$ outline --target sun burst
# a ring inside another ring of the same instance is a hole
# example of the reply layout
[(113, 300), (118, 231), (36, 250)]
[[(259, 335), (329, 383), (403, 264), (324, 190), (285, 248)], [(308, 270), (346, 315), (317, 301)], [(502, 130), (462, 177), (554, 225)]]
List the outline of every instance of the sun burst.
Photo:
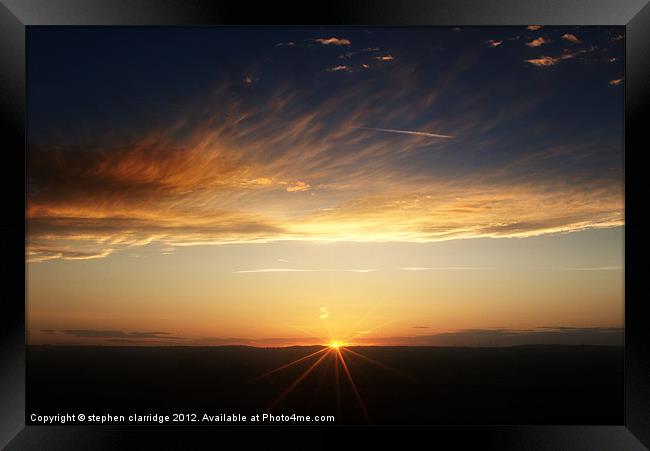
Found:
[(370, 311), (344, 334), (335, 335), (329, 325), (329, 312), (326, 307), (320, 307), (321, 318), (330, 338), (314, 337), (323, 340), (320, 349), (303, 356), (271, 370), (255, 378), (249, 382), (259, 381), (273, 374), (278, 373), (301, 364), (306, 366), (284, 389), (276, 399), (270, 404), (269, 409), (273, 409), (278, 405), (303, 381), (318, 368), (329, 362), (333, 363), (333, 376), (336, 389), (337, 407), (340, 415), (341, 405), (341, 376), (350, 388), (353, 394), (357, 404), (365, 419), (369, 424), (370, 420), (366, 407), (347, 361), (353, 360), (358, 364), (369, 363), (376, 367), (392, 372), (407, 379), (411, 378), (392, 368), (365, 355), (354, 340), (363, 332), (353, 332), (368, 318)]
[(332, 349), (339, 349), (345, 346), (345, 345), (342, 341), (334, 340), (327, 344), (328, 347)]

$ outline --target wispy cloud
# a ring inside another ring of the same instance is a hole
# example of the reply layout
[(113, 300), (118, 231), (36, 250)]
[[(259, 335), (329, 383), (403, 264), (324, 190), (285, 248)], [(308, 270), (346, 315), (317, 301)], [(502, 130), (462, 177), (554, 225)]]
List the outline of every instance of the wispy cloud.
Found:
[(291, 47), (296, 45), (295, 42), (291, 41), (287, 42), (282, 42), (275, 44), (275, 47)]
[(327, 319), (329, 316), (329, 312), (327, 308), (328, 307), (321, 307), (320, 310), (320, 319), (323, 320)]
[(284, 183), (286, 186), (286, 191), (289, 192), (301, 192), (308, 191), (311, 189), (311, 185), (303, 181), (296, 181), (298, 182), (288, 183)]
[(569, 271), (619, 271), (623, 270), (623, 266), (603, 266), (599, 267), (566, 267), (560, 268), (558, 269)]
[(405, 271), (456, 271), (461, 270), (459, 271), (470, 270), (470, 271), (477, 270), (488, 270), (494, 268), (488, 267), (461, 266), (442, 266), (440, 267), (403, 267), (395, 268), (396, 270)]
[(332, 37), (328, 38), (320, 38), (314, 39), (315, 41), (320, 43), (324, 45), (347, 46), (351, 45), (351, 41), (349, 39), (343, 38)]
[(620, 77), (622, 78), (614, 79), (609, 81), (609, 84), (612, 85), (616, 86), (622, 84), (625, 79), (625, 77)]
[(501, 40), (490, 40), (486, 42), (488, 46), (494, 48), (501, 46), (503, 43), (503, 41)]
[(419, 335), (403, 337), (388, 337), (381, 339), (374, 339), (374, 344), (386, 344), (410, 346), (455, 346), (494, 347), (528, 345), (596, 345), (623, 346), (623, 329), (606, 327), (559, 327), (544, 327), (529, 329), (494, 328), (490, 329), (471, 329), (425, 335)]
[(61, 333), (77, 337), (88, 338), (141, 338), (139, 339), (167, 338), (170, 333), (162, 332), (149, 332), (137, 331), (127, 332), (120, 330), (105, 330), (85, 329), (83, 330), (62, 330)]
[(394, 57), (391, 55), (382, 55), (384, 56), (379, 56), (375, 57), (376, 60), (381, 61), (390, 61), (394, 60)]
[(51, 329), (45, 329), (29, 333), (29, 339), (30, 343), (39, 343), (73, 345), (108, 345), (141, 346), (182, 345), (187, 344), (185, 337), (176, 336), (167, 332), (155, 331), (127, 331), (116, 329), (67, 329), (63, 330)]
[[(296, 87), (280, 87), (264, 93), (241, 88), (240, 79), (222, 86), (170, 120), (124, 138), (96, 136), (94, 143), (76, 146), (30, 142), (27, 175), (27, 261), (102, 258), (156, 242), (162, 247), (270, 242), (280, 240), (395, 242), (426, 242), (483, 237), (519, 237), (618, 226), (623, 224), (622, 184), (616, 167), (605, 176), (583, 164), (592, 156), (617, 151), (617, 142), (580, 138), (578, 145), (568, 141), (560, 144), (508, 142), (512, 134), (501, 135), (504, 143), (488, 136), (533, 108), (542, 94), (499, 111), (485, 108), (486, 91), (476, 91), (447, 106), (444, 114), (431, 115), (432, 105), (454, 86), (454, 74), (462, 73), (471, 62), (449, 68), (449, 80), (443, 79), (435, 89), (424, 91), (420, 82), (402, 83), (412, 79), (411, 67), (396, 66), (377, 84), (371, 80), (309, 103)], [(522, 146), (526, 151), (499, 156), (499, 164), (476, 162), (483, 157), (474, 148), (498, 148), (505, 145)], [(404, 127), (396, 129), (366, 126), (393, 123)], [(395, 89), (382, 89), (388, 81)]]
[(543, 28), (543, 26), (539, 25), (530, 25), (526, 27), (528, 28), (527, 29), (531, 31), (535, 31), (539, 30)]
[(72, 260), (87, 260), (103, 258), (111, 254), (114, 249), (106, 249), (94, 251), (90, 251), (76, 250), (68, 248), (60, 248), (44, 245), (42, 246), (36, 246), (28, 247), (26, 251), (26, 261), (29, 263), (41, 262), (55, 259)]
[(377, 269), (317, 269), (295, 268), (265, 268), (261, 269), (241, 270), (235, 272), (240, 274), (253, 273), (280, 273), (303, 272), (339, 272), (362, 273), (366, 273), (375, 272)]
[(351, 68), (349, 66), (345, 65), (338, 65), (326, 69), (327, 72), (339, 72), (343, 71), (347, 72), (351, 71)]

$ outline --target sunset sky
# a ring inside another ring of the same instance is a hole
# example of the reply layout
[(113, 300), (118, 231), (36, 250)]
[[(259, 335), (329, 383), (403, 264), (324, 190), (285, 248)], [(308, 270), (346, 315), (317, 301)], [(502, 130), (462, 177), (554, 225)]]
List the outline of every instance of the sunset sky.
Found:
[(501, 345), (531, 343), (619, 343), (623, 324), (623, 173), (624, 27), (520, 27), (348, 28), (193, 28), (29, 27), (27, 36), (28, 126), (27, 181), (27, 312), (30, 343), (180, 345), (247, 344), (261, 346), (326, 343), (330, 336), (356, 344), (437, 345)]

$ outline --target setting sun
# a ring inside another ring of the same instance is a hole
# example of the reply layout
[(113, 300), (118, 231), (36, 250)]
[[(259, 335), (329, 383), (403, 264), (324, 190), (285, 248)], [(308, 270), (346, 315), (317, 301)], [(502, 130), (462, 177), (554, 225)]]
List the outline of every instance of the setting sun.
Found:
[(329, 347), (334, 349), (338, 349), (344, 346), (344, 344), (338, 341), (333, 341), (328, 344)]

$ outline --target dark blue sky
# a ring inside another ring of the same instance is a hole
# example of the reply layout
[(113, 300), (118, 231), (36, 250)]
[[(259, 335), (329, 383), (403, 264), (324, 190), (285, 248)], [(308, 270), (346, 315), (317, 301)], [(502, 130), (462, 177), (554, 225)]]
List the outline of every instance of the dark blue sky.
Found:
[[(222, 108), (224, 101), (259, 107), (275, 97), (279, 89), (297, 94), (301, 111), (318, 110), (323, 103), (340, 96), (342, 105), (330, 123), (345, 121), (348, 94), (368, 85), (380, 95), (370, 107), (377, 109), (377, 114), (369, 118), (368, 127), (417, 130), (434, 121), (442, 128), (438, 132), (463, 136), (449, 145), (466, 158), (446, 158), (448, 170), (465, 170), (472, 165), (502, 165), (528, 153), (559, 144), (580, 146), (591, 142), (589, 165), (594, 170), (609, 170), (622, 156), (623, 86), (609, 84), (624, 75), (624, 52), (623, 27), (545, 27), (536, 31), (521, 27), (346, 28), (196, 28), (30, 27), (28, 34), (28, 116), (30, 142), (43, 146), (93, 146), (131, 139), (167, 124), (182, 116), (198, 121)], [(382, 121), (381, 110), (390, 111), (414, 102), (413, 115)], [(543, 68), (526, 61), (546, 56), (556, 59), (554, 64)], [(349, 40), (349, 45), (322, 44), (314, 39), (333, 37)], [(441, 91), (424, 107), (415, 103), (435, 91)], [(214, 90), (225, 89), (218, 103), (210, 104)], [(541, 37), (547, 42), (538, 47), (526, 45)], [(580, 41), (574, 43), (562, 37), (570, 33)], [(375, 58), (390, 55), (392, 61), (380, 61)], [(289, 118), (277, 117), (278, 127)], [(327, 72), (338, 66), (346, 66), (345, 70)], [(574, 164), (584, 167), (584, 160)], [(553, 164), (552, 159), (540, 164)]]

